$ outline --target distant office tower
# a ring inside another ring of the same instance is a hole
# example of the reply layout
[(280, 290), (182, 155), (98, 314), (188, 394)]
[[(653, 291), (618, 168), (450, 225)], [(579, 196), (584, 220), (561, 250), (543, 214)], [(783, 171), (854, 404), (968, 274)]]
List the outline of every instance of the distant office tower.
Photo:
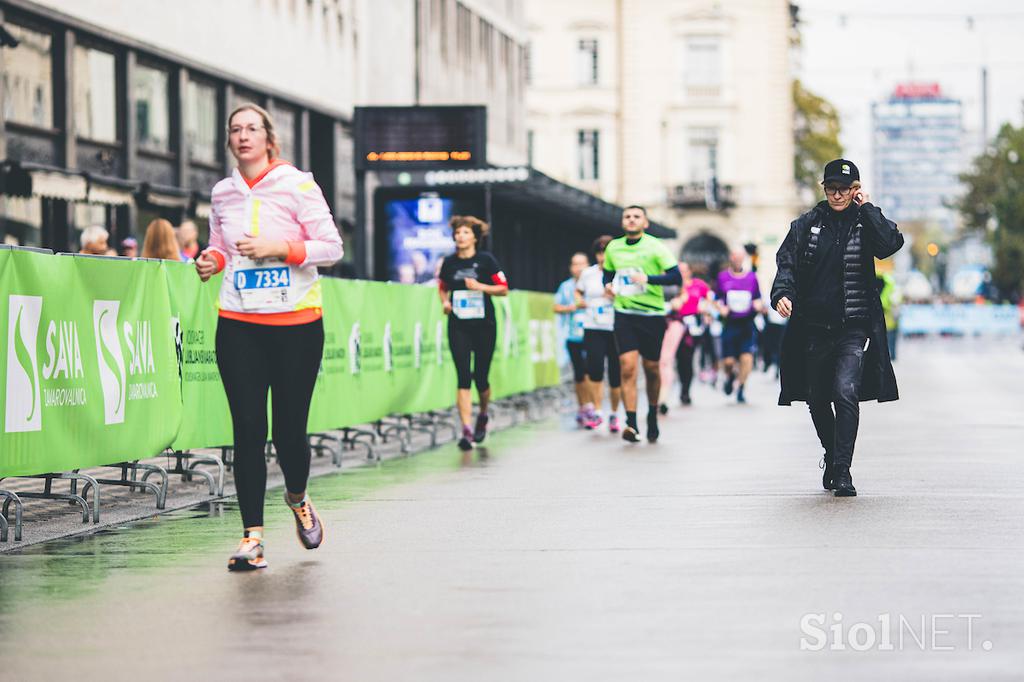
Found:
[(926, 221), (951, 232), (955, 229), (956, 211), (948, 206), (960, 190), (959, 174), (965, 170), (964, 140), (961, 101), (943, 96), (939, 84), (899, 84), (887, 101), (873, 104), (874, 156), (876, 187), (871, 188), (887, 215), (897, 222)]

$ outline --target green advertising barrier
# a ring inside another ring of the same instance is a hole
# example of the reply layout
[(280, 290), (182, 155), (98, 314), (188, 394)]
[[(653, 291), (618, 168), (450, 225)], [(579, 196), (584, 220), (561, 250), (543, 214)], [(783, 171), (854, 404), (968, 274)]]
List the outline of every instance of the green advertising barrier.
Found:
[[(217, 300), (221, 277), (202, 284), (191, 266), (169, 262), (114, 260), (0, 250), (0, 380), (5, 388), (0, 395), (0, 477), (63, 471), (152, 456), (169, 447), (182, 450), (227, 445), (233, 441), (230, 415), (216, 363)], [(456, 393), (455, 372), (447, 345), (447, 324), (435, 288), (351, 280), (322, 279), (325, 348), (308, 424), (311, 433), (371, 422), (393, 413), (407, 414), (451, 407)], [(495, 300), (499, 333), (491, 375), (495, 399), (559, 384), (552, 299), (548, 294), (516, 291)]]
[(0, 476), (37, 474), (105, 464), (156, 454), (173, 440), (181, 421), (182, 406), (167, 286), (162, 264), (153, 262), (110, 261), (70, 256), (56, 256), (8, 250), (0, 255), (0, 279), (4, 310), (0, 318), (0, 337), (3, 341), (0, 380), (4, 384), (3, 431), (0, 440)]
[(232, 424), (226, 396), (217, 365), (215, 343), (217, 323), (217, 303), (222, 275), (217, 275), (205, 284), (199, 279), (192, 265), (180, 263), (165, 263), (165, 267), (171, 314), (178, 323), (177, 339), (180, 349), (182, 402), (184, 407), (181, 426), (171, 446), (175, 451), (229, 445), (233, 442)]

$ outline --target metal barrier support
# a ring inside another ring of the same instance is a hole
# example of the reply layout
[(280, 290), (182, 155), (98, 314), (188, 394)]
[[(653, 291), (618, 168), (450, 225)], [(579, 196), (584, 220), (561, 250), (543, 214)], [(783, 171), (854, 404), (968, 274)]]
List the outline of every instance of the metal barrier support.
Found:
[[(222, 496), (224, 492), (225, 476), (225, 465), (221, 458), (214, 455), (199, 454), (188, 451), (174, 451), (170, 454), (176, 458), (175, 468), (168, 473), (181, 475), (181, 480), (185, 482), (191, 482), (194, 476), (199, 476), (207, 482), (211, 496)], [(217, 467), (217, 474), (216, 478), (209, 472), (196, 468), (202, 464), (209, 464)], [(188, 466), (183, 465), (188, 459)]]
[[(169, 480), (167, 472), (164, 468), (157, 465), (147, 464), (135, 461), (106, 465), (108, 468), (121, 468), (121, 479), (107, 479), (95, 478), (83, 486), (83, 496), (87, 496), (90, 487), (99, 483), (127, 487), (133, 491), (137, 488), (141, 491), (148, 490), (156, 496), (156, 509), (164, 509), (166, 505), (166, 498)], [(158, 474), (162, 480), (160, 485), (148, 482), (148, 477), (154, 473)], [(140, 469), (145, 472), (141, 480), (136, 480), (137, 473)], [(128, 477), (131, 470), (131, 478)]]
[(8, 533), (9, 523), (7, 518), (9, 511), (9, 504), (13, 502), (15, 510), (15, 519), (14, 523), (15, 527), (14, 540), (17, 542), (22, 540), (22, 534), (23, 504), (18, 495), (10, 491), (0, 490), (0, 497), (5, 498), (2, 515), (0, 513), (0, 541), (4, 542), (8, 542)]
[(344, 427), (341, 441), (345, 447), (350, 450), (354, 450), (356, 445), (360, 445), (366, 448), (367, 452), (366, 458), (380, 462), (381, 459), (375, 448), (377, 441), (377, 435), (374, 431), (353, 427)]
[[(28, 499), (43, 499), (62, 500), (81, 507), (83, 518), (83, 523), (89, 523), (90, 511), (87, 500), (88, 488), (83, 488), (83, 495), (77, 495), (77, 484), (78, 480), (85, 481), (87, 486), (93, 486), (93, 507), (92, 511), (93, 523), (98, 523), (100, 515), (100, 497), (99, 488), (96, 479), (88, 475), (73, 471), (67, 472), (43, 474), (32, 476), (13, 478), (23, 478), (42, 479), (44, 483), (44, 489), (42, 493), (32, 492), (20, 492), (16, 497)], [(57, 493), (52, 491), (52, 484), (53, 480), (71, 480), (71, 489), (69, 493)], [(2, 515), (8, 516), (9, 507), (13, 500), (9, 495), (3, 504)]]

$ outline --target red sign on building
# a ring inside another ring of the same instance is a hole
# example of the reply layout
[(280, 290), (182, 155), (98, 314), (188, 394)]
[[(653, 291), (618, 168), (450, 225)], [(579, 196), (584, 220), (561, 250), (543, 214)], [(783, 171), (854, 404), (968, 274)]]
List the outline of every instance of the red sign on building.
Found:
[(936, 98), (941, 97), (941, 89), (939, 83), (903, 83), (897, 85), (893, 93), (893, 97), (901, 99), (908, 98), (920, 99), (921, 98)]

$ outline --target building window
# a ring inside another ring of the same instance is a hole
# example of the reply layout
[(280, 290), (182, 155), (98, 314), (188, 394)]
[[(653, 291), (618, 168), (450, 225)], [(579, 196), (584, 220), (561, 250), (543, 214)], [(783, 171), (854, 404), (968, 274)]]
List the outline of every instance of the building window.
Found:
[(534, 148), (535, 132), (532, 130), (527, 130), (527, 163), (530, 167), (534, 165)]
[(439, 37), (442, 60), (447, 64), (449, 56), (448, 41), (449, 34), (448, 27), (449, 21), (448, 14), (448, 0), (438, 0), (439, 12), (440, 16), (439, 23), (440, 26), (438, 34)]
[(117, 141), (116, 68), (116, 60), (113, 54), (96, 49), (76, 45), (74, 52), (74, 97), (76, 133), (79, 137), (98, 142), (113, 143)]
[(580, 39), (578, 42), (577, 54), (578, 82), (581, 85), (594, 85), (598, 84), (599, 71), (598, 70), (598, 41), (595, 39)]
[(528, 86), (533, 84), (532, 48), (532, 43), (527, 43), (522, 50), (522, 56), (525, 82)]
[(0, 243), (11, 245), (40, 246), (43, 224), (43, 212), (42, 199), (38, 197), (13, 197), (0, 195)]
[(136, 126), (136, 141), (140, 149), (152, 151), (165, 152), (169, 151), (170, 126), (169, 115), (170, 111), (169, 100), (169, 75), (166, 71), (137, 64), (133, 74), (132, 93)]
[(479, 25), (479, 40), (480, 58), (486, 69), (488, 84), (493, 84), (495, 68), (494, 41), (494, 30), (492, 24), (480, 18)]
[(189, 158), (193, 161), (216, 166), (219, 160), (218, 139), (219, 120), (217, 99), (217, 89), (213, 86), (189, 80), (187, 87), (185, 106), (185, 132)]
[(722, 60), (720, 42), (719, 38), (714, 36), (691, 36), (684, 42), (683, 67), (683, 82), (688, 96), (718, 96), (722, 82)]
[(274, 127), (280, 149), (280, 158), (294, 162), (297, 162), (296, 132), (297, 116), (294, 110), (280, 105), (275, 105), (271, 114), (273, 118)]
[(599, 130), (579, 130), (577, 149), (579, 179), (585, 181), (599, 179)]
[(18, 48), (5, 48), (3, 52), (4, 67), (2, 77), (3, 99), (3, 117), (5, 121), (45, 128), (53, 128), (52, 35), (8, 23), (4, 26), (19, 42)]
[(255, 104), (262, 107), (264, 103), (264, 99), (256, 93), (236, 86), (232, 91), (232, 94), (229, 105), (229, 113), (241, 106), (247, 104)]
[(688, 136), (688, 149), (687, 158), (689, 162), (689, 182), (702, 183), (718, 176), (718, 157), (719, 135), (717, 129), (711, 128), (690, 128)]
[(472, 62), (472, 12), (460, 3), (456, 3), (456, 35), (457, 57), (462, 63), (467, 70)]

